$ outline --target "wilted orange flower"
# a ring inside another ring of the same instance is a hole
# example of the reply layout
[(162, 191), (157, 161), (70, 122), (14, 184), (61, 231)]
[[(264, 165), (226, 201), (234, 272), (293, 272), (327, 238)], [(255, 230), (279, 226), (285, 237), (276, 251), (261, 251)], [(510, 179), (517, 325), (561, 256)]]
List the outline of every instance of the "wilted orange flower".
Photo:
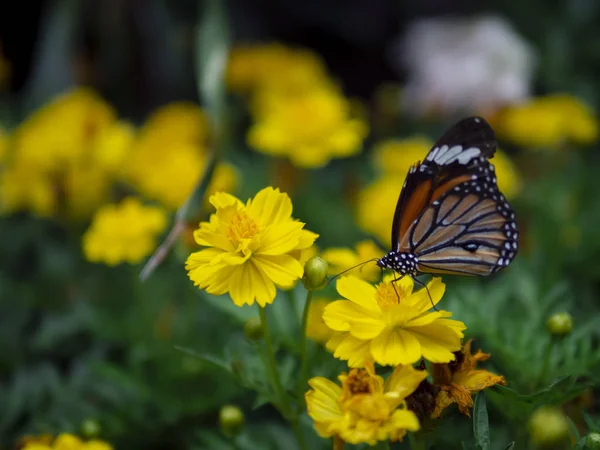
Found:
[(445, 408), (453, 403), (457, 403), (460, 412), (470, 417), (470, 410), (473, 406), (472, 394), (497, 384), (505, 385), (506, 381), (503, 376), (496, 375), (483, 369), (476, 370), (477, 362), (489, 359), (490, 355), (478, 350), (475, 354), (471, 354), (471, 346), (472, 340), (469, 340), (461, 351), (455, 353), (456, 360), (446, 364), (433, 364), (433, 382), (441, 388), (437, 395), (435, 408), (431, 416), (437, 419)]

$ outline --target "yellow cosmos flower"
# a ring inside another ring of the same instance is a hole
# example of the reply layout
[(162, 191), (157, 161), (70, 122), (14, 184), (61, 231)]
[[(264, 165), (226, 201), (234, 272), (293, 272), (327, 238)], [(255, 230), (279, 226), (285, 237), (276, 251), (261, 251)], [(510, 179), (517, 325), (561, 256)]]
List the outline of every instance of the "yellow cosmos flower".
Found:
[(360, 191), (356, 207), (356, 217), (358, 225), (365, 231), (373, 235), (388, 249), (391, 245), (391, 232), (393, 219), (397, 201), (404, 182), (404, 176), (391, 175), (385, 176), (385, 175), (370, 184)]
[(436, 363), (448, 362), (454, 360), (454, 352), (461, 348), (461, 340), (465, 326), (463, 322), (450, 319), (451, 313), (443, 310), (431, 312), (432, 304), (437, 304), (444, 294), (445, 286), (440, 278), (435, 278), (427, 284), (431, 299), (424, 288), (413, 293), (413, 280), (408, 276), (392, 284), (393, 277), (387, 275), (377, 287), (355, 277), (349, 276), (337, 280), (337, 292), (347, 300), (338, 300), (327, 306), (323, 314), (323, 318), (328, 327), (340, 333), (335, 336), (327, 343), (327, 347), (334, 352), (336, 358), (348, 361), (349, 366), (356, 367), (361, 366), (365, 360), (371, 358), (380, 365), (412, 364), (423, 358)]
[(414, 391), (427, 375), (426, 371), (419, 371), (410, 366), (398, 366), (385, 382), (381, 376), (376, 375), (372, 363), (368, 363), (364, 369), (353, 369), (339, 376), (341, 386), (325, 378), (316, 377), (309, 380), (310, 389), (305, 396), (308, 414), (313, 419), (316, 432), (323, 437), (335, 436), (351, 444), (366, 443), (373, 446), (379, 441), (397, 441), (403, 438), (407, 431), (417, 431), (420, 427), (417, 416), (406, 408), (404, 399)]
[(326, 325), (322, 318), (325, 307), (332, 302), (328, 299), (318, 297), (313, 299), (309, 307), (306, 332), (307, 337), (318, 343), (324, 344), (331, 338), (334, 332)]
[(99, 440), (93, 440), (85, 441), (74, 435), (67, 433), (59, 434), (54, 440), (51, 436), (46, 435), (38, 438), (32, 437), (28, 437), (22, 441), (23, 446), (20, 448), (23, 450), (111, 450), (114, 448), (109, 443)]
[(96, 213), (89, 228), (84, 235), (82, 244), (85, 257), (92, 262), (101, 262), (111, 266), (124, 262), (136, 264), (151, 253), (156, 246), (158, 236), (164, 229), (167, 223), (167, 217), (165, 211), (158, 207), (144, 206), (138, 198), (129, 197), (116, 204), (111, 204), (101, 207)]
[[(385, 252), (378, 247), (372, 240), (366, 240), (356, 244), (355, 250), (347, 248), (330, 248), (323, 251), (321, 256), (329, 265), (329, 274), (334, 275), (359, 264), (372, 259), (381, 257)], [(379, 279), (381, 275), (381, 269), (374, 264), (368, 263), (353, 271), (352, 274), (367, 281), (373, 282)]]
[(506, 381), (503, 376), (499, 376), (482, 369), (476, 370), (477, 362), (489, 359), (490, 355), (479, 351), (475, 354), (471, 355), (471, 346), (472, 340), (469, 340), (461, 351), (456, 353), (456, 361), (448, 364), (433, 364), (433, 371), (434, 384), (441, 389), (436, 397), (434, 410), (432, 414), (432, 418), (438, 418), (443, 410), (453, 403), (457, 403), (460, 412), (470, 417), (470, 410), (473, 406), (472, 394), (497, 384), (505, 385)]
[(361, 152), (362, 142), (368, 131), (367, 123), (361, 118), (354, 116), (350, 103), (338, 90), (328, 86), (320, 86), (309, 89), (304, 89), (292, 95), (284, 95), (265, 93), (268, 97), (261, 100), (261, 108), (255, 108), (255, 124), (251, 127), (247, 138), (250, 146), (263, 153), (274, 156), (287, 156), (294, 165), (305, 168), (313, 168), (325, 166), (332, 158), (345, 158)]
[(311, 86), (327, 78), (325, 66), (321, 59), (314, 53), (308, 50), (287, 47), (276, 43), (263, 45), (259, 44), (238, 46), (232, 50), (227, 68), (226, 81), (228, 86), (232, 91), (241, 92), (251, 92), (261, 88), (290, 90)]
[[(198, 106), (191, 103), (173, 103), (157, 110), (146, 122), (140, 132), (127, 163), (127, 179), (142, 193), (149, 198), (156, 200), (169, 209), (178, 209), (192, 192), (207, 163), (207, 152), (208, 126), (205, 114)], [(237, 184), (237, 173), (230, 165), (220, 164), (216, 168), (207, 191), (209, 195), (219, 190), (233, 191)]]
[(26, 164), (13, 162), (6, 167), (0, 175), (0, 189), (1, 209), (3, 214), (8, 214), (25, 211), (30, 211), (35, 214), (44, 217), (49, 217), (55, 214), (58, 210), (58, 200), (55, 191), (55, 184), (50, 175), (36, 170)]
[(410, 167), (418, 161), (423, 161), (428, 152), (432, 147), (434, 143), (431, 139), (421, 136), (417, 136), (405, 139), (398, 139), (383, 141), (375, 146), (373, 152), (375, 164), (382, 173), (387, 174), (391, 174), (402, 177), (402, 182), (408, 172)]
[(304, 224), (292, 218), (292, 203), (289, 197), (275, 189), (269, 187), (260, 191), (253, 199), (249, 199), (245, 205), (238, 199), (226, 193), (218, 193), (211, 196), (210, 203), (217, 209), (208, 222), (202, 222), (194, 234), (195, 239), (198, 244), (207, 248), (191, 254), (186, 261), (186, 269), (191, 280), (198, 286), (211, 294), (218, 295), (229, 293), (234, 303), (239, 306), (256, 302), (263, 307), (273, 301), (276, 293), (275, 286), (289, 289), (303, 274), (303, 267), (300, 262), (301, 250), (309, 248), (317, 238), (316, 234), (303, 229)]
[(544, 97), (536, 98), (520, 104), (509, 106), (500, 112), (493, 122), (499, 137), (518, 145), (526, 147), (537, 147), (556, 148), (566, 141), (578, 144), (590, 144), (598, 140), (598, 121), (591, 109), (575, 97), (564, 94), (557, 94)]

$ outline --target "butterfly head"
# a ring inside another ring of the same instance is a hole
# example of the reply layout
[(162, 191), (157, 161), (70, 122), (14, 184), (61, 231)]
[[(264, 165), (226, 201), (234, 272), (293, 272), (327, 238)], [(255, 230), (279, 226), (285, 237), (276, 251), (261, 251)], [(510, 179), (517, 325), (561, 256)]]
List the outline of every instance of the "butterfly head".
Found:
[(417, 265), (417, 258), (413, 253), (395, 251), (391, 251), (381, 258), (377, 260), (377, 265), (382, 268), (394, 270), (402, 275), (410, 275), (415, 276), (418, 274)]

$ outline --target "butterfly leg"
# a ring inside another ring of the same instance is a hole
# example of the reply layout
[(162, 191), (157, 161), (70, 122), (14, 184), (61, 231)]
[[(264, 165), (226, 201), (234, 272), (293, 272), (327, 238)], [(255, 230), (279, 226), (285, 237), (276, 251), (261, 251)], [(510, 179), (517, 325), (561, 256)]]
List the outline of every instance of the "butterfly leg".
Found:
[(423, 283), (415, 277), (412, 277), (413, 281), (425, 288), (431, 303), (434, 310), (437, 311), (438, 311), (433, 301), (429, 291), (427, 285)]
[(403, 275), (399, 275), (398, 273), (399, 276), (391, 281), (391, 284), (397, 296), (398, 300), (399, 301), (400, 301), (400, 297), (395, 285), (395, 281), (396, 282), (400, 280), (405, 276)]

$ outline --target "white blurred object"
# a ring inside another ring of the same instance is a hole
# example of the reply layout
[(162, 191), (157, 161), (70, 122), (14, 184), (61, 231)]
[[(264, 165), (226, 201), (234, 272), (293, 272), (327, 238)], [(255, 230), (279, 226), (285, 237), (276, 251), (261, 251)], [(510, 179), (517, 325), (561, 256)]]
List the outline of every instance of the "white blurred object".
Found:
[(396, 61), (400, 60), (408, 76), (402, 99), (403, 107), (412, 114), (421, 115), (431, 113), (447, 115), (459, 112), (476, 113), (491, 112), (504, 104), (516, 102), (528, 97), (536, 56), (534, 49), (518, 35), (506, 20), (495, 15), (475, 18), (439, 18), (419, 20), (410, 24), (400, 46), (394, 50)]

